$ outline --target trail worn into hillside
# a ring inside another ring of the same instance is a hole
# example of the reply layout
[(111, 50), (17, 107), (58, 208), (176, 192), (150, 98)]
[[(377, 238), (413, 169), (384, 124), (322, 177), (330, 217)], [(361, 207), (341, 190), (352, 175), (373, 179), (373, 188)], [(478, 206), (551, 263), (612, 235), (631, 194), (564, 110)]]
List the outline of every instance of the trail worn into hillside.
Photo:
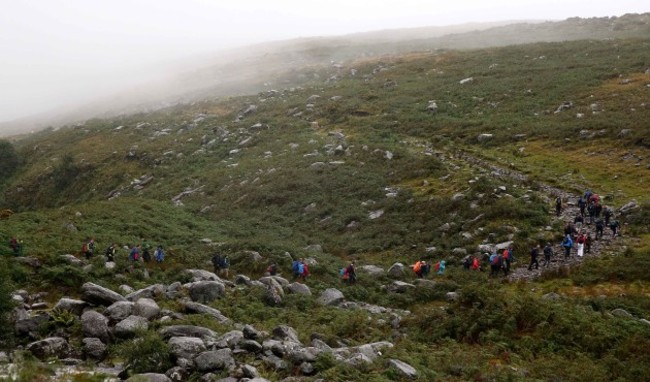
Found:
[[(578, 223), (574, 225), (578, 231), (591, 235), (593, 239), (589, 253), (585, 252), (583, 257), (578, 257), (575, 242), (569, 258), (565, 260), (564, 249), (559, 242), (552, 242), (554, 256), (552, 256), (550, 266), (544, 267), (544, 256), (541, 250), (538, 257), (539, 269), (527, 270), (530, 262), (530, 250), (526, 253), (515, 253), (515, 262), (508, 277), (509, 281), (532, 280), (539, 277), (545, 271), (556, 271), (562, 267), (571, 267), (579, 264), (589, 257), (595, 257), (603, 255), (608, 250), (620, 249), (620, 239), (614, 238), (609, 227), (605, 227), (603, 237), (596, 241), (595, 224), (582, 224)], [(561, 219), (563, 228), (574, 221), (575, 217), (581, 213), (576, 201), (582, 196), (544, 183), (536, 182), (537, 187), (553, 201), (559, 195), (562, 199), (562, 210), (559, 217), (555, 217), (554, 204), (549, 212), (553, 214), (553, 219)], [(529, 180), (527, 176), (515, 170), (501, 167), (482, 159), (460, 151), (456, 157), (466, 162), (481, 168), (488, 169), (492, 175), (502, 178), (509, 178), (519, 181), (525, 181)], [(584, 217), (586, 223), (589, 217)]]

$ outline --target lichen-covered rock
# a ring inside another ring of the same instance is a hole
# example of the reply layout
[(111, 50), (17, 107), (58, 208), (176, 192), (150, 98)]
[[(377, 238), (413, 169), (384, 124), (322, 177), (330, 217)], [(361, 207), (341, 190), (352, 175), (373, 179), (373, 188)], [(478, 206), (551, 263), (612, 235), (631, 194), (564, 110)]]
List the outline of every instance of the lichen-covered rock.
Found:
[(337, 289), (333, 288), (329, 288), (323, 291), (317, 301), (320, 305), (336, 305), (343, 301), (345, 298), (342, 292)]
[(235, 361), (232, 355), (231, 349), (227, 348), (214, 351), (206, 351), (201, 353), (194, 358), (196, 369), (202, 372), (217, 370), (224, 370), (222, 369), (230, 370), (235, 367)]
[(192, 337), (173, 337), (169, 339), (168, 344), (171, 355), (172, 354), (177, 358), (191, 359), (198, 354), (207, 350), (207, 349), (204, 343), (200, 338)]
[(64, 338), (58, 337), (51, 337), (31, 343), (26, 346), (26, 350), (30, 352), (37, 358), (43, 360), (54, 357), (65, 358), (69, 355), (71, 349), (69, 344)]
[(223, 297), (225, 294), (225, 287), (222, 283), (215, 281), (201, 281), (192, 283), (189, 289), (189, 293), (190, 297), (193, 301), (205, 304), (214, 301), (219, 298)]
[(160, 314), (161, 310), (157, 303), (153, 299), (147, 298), (139, 298), (135, 303), (133, 307), (133, 315), (140, 316), (145, 318), (151, 320), (155, 318)]
[(109, 331), (108, 320), (105, 316), (98, 312), (92, 310), (88, 310), (82, 314), (81, 319), (82, 331), (85, 337), (95, 337), (100, 339), (105, 342), (109, 340)]
[(93, 283), (88, 282), (82, 285), (82, 300), (96, 305), (102, 305), (109, 306), (118, 301), (125, 301), (125, 298), (120, 294), (109, 289)]
[(148, 329), (148, 320), (143, 317), (131, 315), (125, 319), (116, 324), (114, 328), (114, 336), (122, 338), (129, 338), (135, 336), (138, 331)]

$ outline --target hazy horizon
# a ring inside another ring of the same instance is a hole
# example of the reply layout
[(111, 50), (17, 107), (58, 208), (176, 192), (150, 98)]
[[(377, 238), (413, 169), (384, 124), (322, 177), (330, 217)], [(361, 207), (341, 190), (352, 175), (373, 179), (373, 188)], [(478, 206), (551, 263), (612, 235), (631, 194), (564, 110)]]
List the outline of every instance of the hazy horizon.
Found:
[(488, 4), (477, 0), (461, 0), (448, 4), (435, 4), (421, 0), (380, 1), (372, 3), (337, 0), (304, 2), (295, 0), (268, 2), (257, 0), (243, 0), (236, 2), (200, 0), (177, 1), (159, 0), (117, 1), (101, 3), (72, 0), (53, 2), (42, 0), (28, 0), (5, 4), (0, 20), (0, 48), (4, 52), (0, 64), (0, 123), (77, 105), (113, 94), (128, 87), (159, 78), (172, 71), (176, 62), (245, 45), (306, 37), (335, 36), (380, 30), (479, 23), (513, 20), (561, 20), (573, 17), (588, 18), (592, 17), (621, 16), (627, 13), (646, 13), (650, 7), (642, 1), (529, 1), (495, 0)]

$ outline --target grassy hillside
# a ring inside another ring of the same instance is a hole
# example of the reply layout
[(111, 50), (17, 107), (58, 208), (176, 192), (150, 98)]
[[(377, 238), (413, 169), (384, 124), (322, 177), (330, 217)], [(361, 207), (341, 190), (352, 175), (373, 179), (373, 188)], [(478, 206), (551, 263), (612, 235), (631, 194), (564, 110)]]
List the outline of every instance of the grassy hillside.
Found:
[[(384, 357), (405, 359), (420, 372), (419, 380), (647, 380), (649, 360), (640, 349), (647, 349), (650, 327), (641, 321), (611, 316), (610, 311), (621, 307), (637, 318), (649, 318), (648, 277), (644, 273), (650, 240), (648, 225), (650, 85), (650, 39), (629, 39), (532, 44), (466, 51), (432, 51), (359, 59), (341, 67), (309, 66), (285, 75), (301, 85), (242, 97), (226, 97), (145, 113), (51, 129), (14, 141), (22, 165), (2, 185), (0, 207), (15, 211), (0, 226), (3, 243), (12, 235), (24, 240), (25, 252), (46, 264), (38, 270), (7, 260), (12, 287), (50, 291), (48, 302), (76, 292), (85, 280), (116, 288), (123, 282), (139, 288), (156, 282), (186, 281), (182, 268), (210, 268), (209, 257), (215, 247), (233, 256), (233, 271), (257, 278), (273, 260), (289, 273), (285, 252), (318, 260), (308, 284), (315, 294), (339, 284), (337, 270), (351, 259), (387, 268), (396, 261), (410, 264), (422, 257), (448, 260), (450, 270), (432, 286), (401, 294), (384, 290), (389, 278), (361, 275), (359, 285), (344, 289), (346, 299), (412, 311), (397, 330), (384, 320), (368, 318), (367, 313), (319, 306), (310, 298), (290, 295), (281, 307), (264, 306), (257, 290), (240, 290), (213, 305), (234, 320), (268, 330), (283, 322), (296, 328), (307, 343), (310, 333), (318, 333), (330, 343), (343, 340), (353, 345), (388, 339), (396, 344)], [(623, 217), (625, 236), (600, 257), (564, 273), (549, 273), (535, 283), (504, 283), (461, 270), (459, 248), (474, 254), (478, 245), (512, 240), (521, 266), (531, 246), (540, 241), (560, 241), (564, 222), (553, 218), (545, 183), (576, 194), (590, 188), (604, 196), (605, 204), (618, 208), (633, 199), (642, 207)], [(58, 255), (77, 252), (88, 237), (94, 237), (102, 251), (110, 242), (163, 244), (170, 251), (164, 265), (149, 264), (128, 274), (125, 250), (119, 251), (117, 271), (105, 271), (97, 258), (90, 273), (65, 263)], [(380, 362), (359, 370), (325, 357), (319, 361), (318, 377), (329, 381), (358, 380), (388, 381), (403, 378)], [(496, 173), (486, 163), (527, 175), (526, 179)], [(276, 381), (289, 375), (264, 369), (265, 377)], [(224, 325), (196, 318), (196, 322), (224, 332)], [(459, 291), (460, 300), (448, 304), (444, 296), (451, 291)], [(251, 264), (249, 251), (259, 251), (264, 261)], [(551, 291), (563, 295), (558, 301), (540, 298)], [(437, 110), (427, 108), (434, 99)]]

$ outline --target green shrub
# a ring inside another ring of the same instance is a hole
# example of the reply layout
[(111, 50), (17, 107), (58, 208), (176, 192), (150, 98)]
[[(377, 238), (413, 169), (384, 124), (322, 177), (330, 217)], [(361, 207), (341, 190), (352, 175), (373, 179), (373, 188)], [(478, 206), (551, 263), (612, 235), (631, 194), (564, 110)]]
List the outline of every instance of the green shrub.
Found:
[(115, 346), (111, 353), (116, 355), (125, 361), (125, 367), (129, 370), (130, 374), (150, 373), (163, 373), (173, 366), (168, 345), (154, 330), (142, 331), (137, 334), (135, 339), (129, 340)]

